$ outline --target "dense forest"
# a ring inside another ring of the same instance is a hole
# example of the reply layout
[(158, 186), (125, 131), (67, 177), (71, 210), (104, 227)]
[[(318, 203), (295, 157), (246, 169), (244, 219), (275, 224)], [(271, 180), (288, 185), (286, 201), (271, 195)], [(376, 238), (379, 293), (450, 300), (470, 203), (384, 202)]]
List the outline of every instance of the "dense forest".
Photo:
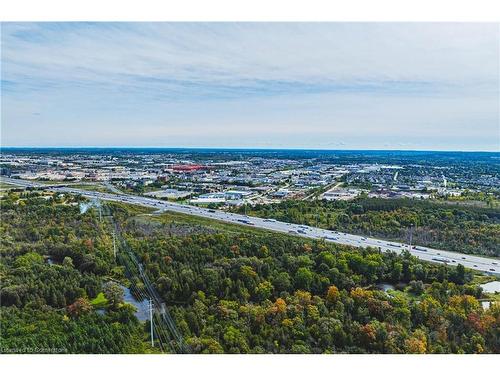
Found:
[(237, 212), (263, 217), (270, 217), (283, 221), (322, 227), (333, 230), (408, 242), (411, 230), (413, 243), (425, 246), (466, 253), (500, 257), (500, 208), (483, 208), (471, 206), (462, 206), (420, 200), (402, 199), (383, 199), (362, 197), (351, 201), (328, 201), (324, 200), (308, 201), (289, 200), (270, 205), (242, 206), (236, 209)]
[[(180, 237), (168, 229), (183, 219), (179, 215), (165, 214), (161, 226), (147, 231), (144, 220), (129, 220), (127, 225), (128, 241), (138, 254), (151, 278), (169, 306), (185, 339), (194, 353), (476, 353), (500, 351), (500, 308), (498, 304), (485, 311), (478, 301), (482, 294), (481, 289), (471, 283), (473, 275), (462, 267), (450, 268), (421, 262), (410, 255), (382, 254), (375, 250), (359, 250), (322, 242), (312, 242), (287, 236), (249, 230), (242, 232), (232, 225), (217, 233), (199, 232)], [(387, 293), (376, 286), (387, 283), (394, 285), (396, 290)]]
[[(473, 281), (474, 275), (462, 267), (451, 268), (421, 262), (409, 255), (382, 254), (375, 250), (362, 250), (230, 225), (216, 224), (168, 213), (160, 216), (146, 216), (123, 205), (111, 204), (115, 219), (121, 224), (123, 236), (166, 303), (190, 351), (196, 353), (500, 353), (500, 307), (498, 303), (485, 310), (478, 300), (483, 292)], [(127, 283), (122, 268), (115, 264), (110, 233), (93, 208), (82, 215), (77, 207), (78, 199), (63, 196), (45, 197), (13, 193), (1, 199), (1, 319), (0, 348), (2, 352), (18, 352), (49, 349), (67, 353), (134, 353), (150, 351), (147, 322), (138, 322), (132, 306), (124, 302), (117, 283)], [(391, 284), (395, 290), (384, 291), (381, 284)]]
[(116, 303), (105, 306), (106, 314), (100, 314), (91, 301), (101, 293), (109, 298), (113, 295), (113, 288), (106, 288), (106, 284), (117, 271), (110, 250), (111, 239), (99, 224), (94, 212), (90, 211), (84, 215), (80, 214), (77, 200), (64, 196), (42, 197), (35, 193), (21, 194), (12, 193), (1, 199), (0, 250), (1, 259), (0, 268), (1, 285), (0, 296), (1, 305), (0, 352), (9, 353), (123, 353), (143, 352), (149, 348), (143, 344), (147, 338), (142, 326), (135, 317), (132, 306), (121, 302), (121, 295), (115, 293)]

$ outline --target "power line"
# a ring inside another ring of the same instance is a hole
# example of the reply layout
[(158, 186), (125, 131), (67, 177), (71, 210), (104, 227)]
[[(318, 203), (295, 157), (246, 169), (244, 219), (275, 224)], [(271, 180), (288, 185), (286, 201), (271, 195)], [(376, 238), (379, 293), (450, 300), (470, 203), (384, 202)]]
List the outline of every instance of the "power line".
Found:
[[(121, 234), (121, 229), (119, 225), (114, 219), (112, 214), (107, 206), (104, 206), (106, 217), (114, 229), (113, 233), (113, 251), (116, 260), (125, 267), (126, 276), (131, 280), (131, 290), (144, 301), (149, 301), (151, 345), (154, 346), (154, 339), (157, 338), (160, 344), (160, 349), (165, 350), (168, 345), (173, 352), (184, 353), (189, 352), (189, 348), (185, 343), (182, 336), (178, 330), (175, 322), (171, 316), (164, 302), (150, 281), (141, 263), (137, 258), (135, 254)], [(144, 288), (140, 288), (134, 283), (137, 278), (143, 283)], [(120, 247), (124, 250), (118, 253)]]
[(117, 253), (116, 240), (116, 236), (115, 231), (112, 232), (113, 244), (113, 251), (115, 262), (116, 260)]
[(150, 328), (151, 342), (151, 346), (154, 347), (154, 342), (153, 325), (153, 306), (152, 299), (149, 299), (149, 303), (150, 321)]
[[(156, 333), (156, 338), (158, 339), (161, 351), (166, 351), (167, 345), (172, 349), (170, 344), (171, 340), (169, 337), (169, 333), (166, 330), (164, 326), (155, 313), (154, 308), (153, 311), (153, 320), (156, 320), (156, 324), (153, 325), (153, 329)], [(148, 300), (148, 296), (141, 291), (137, 286), (132, 283), (130, 287), (133, 292), (138, 295), (141, 300), (140, 304), (144, 304)], [(150, 318), (151, 321), (151, 315)]]

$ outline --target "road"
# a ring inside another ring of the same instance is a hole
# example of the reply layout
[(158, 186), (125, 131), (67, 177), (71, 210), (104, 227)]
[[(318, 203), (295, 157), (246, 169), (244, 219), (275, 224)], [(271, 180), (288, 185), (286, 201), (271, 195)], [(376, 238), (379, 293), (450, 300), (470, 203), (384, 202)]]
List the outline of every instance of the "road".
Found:
[(333, 231), (320, 228), (282, 222), (271, 219), (265, 219), (238, 214), (164, 201), (147, 197), (124, 194), (105, 193), (78, 189), (65, 186), (61, 187), (44, 185), (31, 181), (1, 177), (3, 182), (23, 187), (43, 187), (52, 191), (74, 194), (79, 194), (85, 197), (139, 205), (165, 211), (169, 211), (208, 218), (230, 223), (265, 229), (277, 232), (286, 233), (313, 239), (323, 239), (330, 242), (357, 247), (373, 247), (385, 252), (391, 251), (400, 254), (404, 250), (409, 250), (411, 254), (420, 259), (426, 261), (454, 266), (461, 264), (467, 268), (500, 276), (500, 260), (473, 255), (459, 253), (419, 246), (409, 249), (408, 245), (397, 242)]

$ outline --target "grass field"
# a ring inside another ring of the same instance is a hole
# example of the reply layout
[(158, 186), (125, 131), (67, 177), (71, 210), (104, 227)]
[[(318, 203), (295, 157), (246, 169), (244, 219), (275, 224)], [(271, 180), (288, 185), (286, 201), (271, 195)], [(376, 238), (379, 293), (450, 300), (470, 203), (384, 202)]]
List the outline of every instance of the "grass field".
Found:
[(18, 186), (11, 184), (1, 181), (0, 182), (0, 189), (7, 189), (14, 188), (18, 188)]
[(84, 190), (89, 191), (95, 191), (104, 193), (108, 193), (111, 191), (105, 187), (101, 185), (97, 184), (91, 184), (93, 185), (87, 184), (74, 184), (76, 185), (71, 185), (72, 188)]
[(103, 308), (107, 306), (108, 305), (108, 301), (102, 292), (98, 294), (97, 297), (92, 300), (91, 301), (92, 306), (95, 308)]
[[(190, 215), (172, 212), (165, 212), (160, 214), (151, 216), (151, 219), (159, 221), (164, 224), (175, 223), (179, 223), (203, 226), (222, 231), (233, 233), (245, 233), (257, 235), (269, 235), (269, 232), (279, 236), (291, 236), (293, 235), (282, 233), (274, 232), (264, 229), (229, 223), (217, 220)], [(301, 238), (305, 241), (309, 241), (307, 238)]]

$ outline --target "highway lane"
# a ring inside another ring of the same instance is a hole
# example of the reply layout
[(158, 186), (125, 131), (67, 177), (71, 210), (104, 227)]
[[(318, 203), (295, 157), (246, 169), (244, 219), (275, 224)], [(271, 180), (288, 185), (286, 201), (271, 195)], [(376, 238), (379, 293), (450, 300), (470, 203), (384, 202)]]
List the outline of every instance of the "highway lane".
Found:
[(169, 211), (209, 218), (235, 224), (244, 225), (314, 239), (323, 239), (327, 241), (357, 247), (373, 247), (385, 252), (390, 251), (401, 254), (403, 250), (409, 250), (411, 254), (422, 260), (437, 263), (446, 264), (454, 266), (460, 264), (468, 268), (500, 276), (500, 259), (490, 258), (447, 251), (420, 246), (410, 248), (407, 244), (328, 230), (320, 228), (282, 222), (271, 219), (260, 218), (210, 209), (164, 201), (147, 197), (123, 194), (104, 193), (73, 188), (66, 186), (61, 187), (44, 185), (35, 182), (17, 179), (1, 178), (4, 182), (24, 187), (43, 187), (49, 190), (80, 195), (90, 198), (98, 198), (104, 200), (135, 204), (154, 208), (158, 210)]

